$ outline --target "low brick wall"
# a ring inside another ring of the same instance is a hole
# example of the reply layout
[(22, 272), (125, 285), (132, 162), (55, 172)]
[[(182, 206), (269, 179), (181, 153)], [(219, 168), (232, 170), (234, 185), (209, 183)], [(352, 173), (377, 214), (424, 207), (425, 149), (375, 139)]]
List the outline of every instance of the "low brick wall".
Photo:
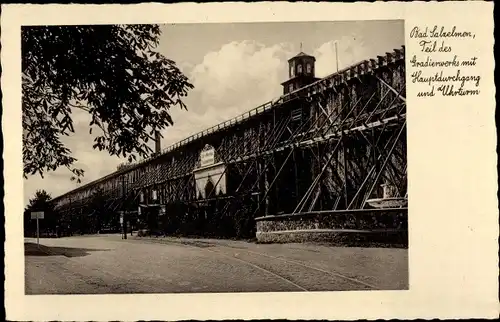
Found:
[(258, 242), (267, 243), (312, 242), (324, 242), (338, 245), (361, 246), (402, 247), (408, 247), (408, 225), (407, 216), (408, 212), (407, 208), (398, 208), (396, 209), (374, 209), (327, 212), (313, 212), (290, 215), (271, 216), (256, 218), (257, 231), (256, 235)]

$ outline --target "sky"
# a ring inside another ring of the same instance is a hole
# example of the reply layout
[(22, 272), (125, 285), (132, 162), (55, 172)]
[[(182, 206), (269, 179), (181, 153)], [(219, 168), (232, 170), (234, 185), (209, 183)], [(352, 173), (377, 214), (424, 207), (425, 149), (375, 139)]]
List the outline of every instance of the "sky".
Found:
[[(161, 144), (162, 149), (188, 136), (231, 118), (280, 96), (283, 90), (280, 84), (288, 78), (287, 60), (302, 51), (316, 57), (316, 77), (323, 77), (336, 72), (335, 45), (337, 41), (339, 69), (363, 60), (377, 57), (404, 45), (404, 21), (305, 22), (197, 24), (161, 24), (162, 33), (157, 51), (174, 61), (195, 87), (184, 100), (188, 110), (170, 109), (175, 124), (162, 131), (163, 138)], [(24, 180), (24, 205), (40, 189), (44, 189), (55, 197), (115, 171), (117, 165), (127, 160), (92, 149), (93, 139), (88, 130), (89, 118), (85, 111), (76, 110), (72, 112), (76, 133), (63, 141), (78, 161), (75, 165), (86, 171), (81, 183), (70, 181), (71, 173), (65, 168), (46, 173), (42, 179), (39, 175), (33, 175)]]

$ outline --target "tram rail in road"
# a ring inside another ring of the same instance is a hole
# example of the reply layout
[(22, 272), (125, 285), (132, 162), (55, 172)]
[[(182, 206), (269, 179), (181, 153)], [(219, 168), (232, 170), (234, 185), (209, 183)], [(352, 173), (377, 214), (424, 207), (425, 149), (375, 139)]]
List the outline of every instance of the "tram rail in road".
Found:
[(377, 290), (408, 289), (407, 249), (351, 248), (301, 244), (258, 244), (241, 241), (177, 238), (135, 238), (124, 240), (118, 235), (72, 237), (56, 239), (40, 239), (41, 248), (47, 249), (48, 255), (39, 255), (27, 252), (25, 257), (26, 294), (87, 294), (110, 293), (182, 293), (205, 292), (257, 292), (308, 291)]

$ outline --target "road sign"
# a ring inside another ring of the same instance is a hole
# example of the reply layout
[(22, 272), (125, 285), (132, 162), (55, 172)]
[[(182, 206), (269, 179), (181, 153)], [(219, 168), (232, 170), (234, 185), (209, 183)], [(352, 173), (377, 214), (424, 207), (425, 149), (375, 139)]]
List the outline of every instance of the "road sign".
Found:
[(39, 219), (44, 219), (44, 212), (42, 211), (38, 211), (40, 212), (31, 212), (31, 219), (36, 219), (37, 225), (37, 245), (39, 248)]
[(44, 212), (42, 211), (38, 211), (40, 212), (31, 212), (31, 219), (44, 219)]

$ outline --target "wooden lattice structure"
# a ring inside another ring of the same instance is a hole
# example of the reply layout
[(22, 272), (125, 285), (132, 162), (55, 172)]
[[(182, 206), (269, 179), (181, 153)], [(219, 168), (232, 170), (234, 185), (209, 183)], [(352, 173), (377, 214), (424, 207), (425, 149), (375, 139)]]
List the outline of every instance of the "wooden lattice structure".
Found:
[[(253, 235), (255, 217), (309, 212), (366, 209), (367, 199), (381, 196), (380, 184), (387, 183), (394, 185), (397, 196), (407, 196), (407, 186), (405, 67), (404, 47), (374, 59), (366, 60), (279, 97), (242, 115), (187, 138), (166, 149), (160, 154), (115, 172), (54, 199), (55, 207), (62, 215), (92, 214), (93, 210), (89, 201), (97, 189), (104, 197), (106, 211), (137, 210), (139, 206), (162, 205), (165, 212), (163, 223), (166, 231), (191, 233), (211, 230), (214, 235)], [(215, 154), (213, 162), (223, 166), (223, 174), (210, 179), (211, 191), (200, 192), (195, 180), (195, 173), (201, 166), (200, 154), (207, 145), (213, 147)], [(224, 190), (215, 189), (223, 183)]]

